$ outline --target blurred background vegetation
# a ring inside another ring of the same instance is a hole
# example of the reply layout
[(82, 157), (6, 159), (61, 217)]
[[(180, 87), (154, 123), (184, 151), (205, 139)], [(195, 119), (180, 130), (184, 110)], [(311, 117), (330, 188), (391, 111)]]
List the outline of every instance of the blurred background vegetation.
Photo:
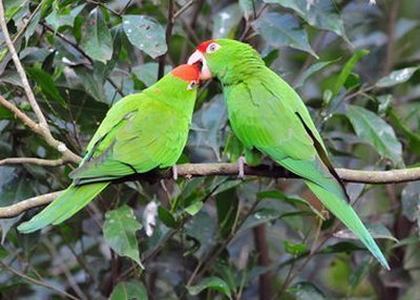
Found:
[[(390, 261), (392, 270), (386, 273), (353, 236), (332, 219), (321, 223), (314, 209), (323, 209), (299, 180), (278, 180), (250, 177), (242, 181), (235, 178), (209, 177), (160, 182), (127, 182), (112, 186), (97, 199), (94, 204), (65, 223), (30, 235), (21, 235), (16, 230), (16, 224), (31, 217), (38, 209), (7, 219), (1, 219), (0, 274), (0, 299), (107, 299), (281, 299), (418, 299), (420, 278), (419, 233), (420, 183), (373, 185), (350, 183), (347, 188), (357, 210), (377, 238)], [(337, 166), (365, 170), (383, 170), (415, 166), (420, 156), (420, 27), (420, 2), (405, 0), (370, 1), (366, 0), (242, 0), (236, 1), (188, 0), (119, 0), (113, 1), (3, 0), (7, 26), (38, 102), (47, 119), (52, 133), (76, 153), (80, 154), (111, 105), (124, 96), (144, 89), (177, 64), (184, 63), (198, 42), (214, 37), (229, 37), (247, 41), (256, 47), (268, 65), (296, 88), (308, 106)], [(229, 129), (219, 83), (211, 82), (200, 90), (189, 142), (180, 162), (236, 161), (242, 148)], [(67, 175), (76, 165), (47, 167), (28, 164), (0, 166), (0, 206), (6, 206), (30, 197), (62, 189), (71, 183)], [(59, 158), (60, 154), (18, 120), (4, 107), (0, 105), (0, 158), (21, 157)], [(1, 32), (0, 37), (0, 94), (30, 116), (34, 116), (23, 91), (21, 83)]]

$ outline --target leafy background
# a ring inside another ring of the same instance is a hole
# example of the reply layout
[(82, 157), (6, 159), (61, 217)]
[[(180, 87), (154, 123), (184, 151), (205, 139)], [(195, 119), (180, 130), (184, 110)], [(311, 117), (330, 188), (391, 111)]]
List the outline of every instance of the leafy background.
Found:
[[(419, 296), (420, 260), (417, 254), (420, 195), (420, 182), (382, 185), (347, 184), (355, 207), (374, 233), (390, 260), (392, 272), (385, 272), (349, 233), (331, 219), (322, 223), (314, 208), (323, 209), (299, 180), (276, 180), (250, 177), (241, 182), (235, 178), (209, 177), (164, 181), (165, 189), (160, 182), (128, 182), (112, 186), (97, 199), (94, 204), (64, 224), (29, 235), (19, 235), (15, 225), (35, 214), (36, 209), (14, 218), (0, 220), (1, 235), (0, 290), (3, 299), (47, 299), (63, 297), (78, 299), (255, 299), (414, 299)], [(268, 65), (296, 88), (308, 106), (337, 166), (367, 170), (384, 170), (416, 165), (420, 156), (419, 112), (420, 106), (420, 1), (316, 0), (215, 1), (207, 0), (98, 1), (4, 0), (7, 25), (36, 95), (55, 137), (59, 137), (77, 153), (81, 153), (110, 106), (125, 95), (140, 91), (155, 82), (159, 75), (184, 62), (198, 42), (214, 37), (229, 37), (248, 41), (257, 48)], [(189, 142), (181, 161), (199, 162), (236, 161), (242, 147), (229, 131), (219, 83), (213, 81), (200, 90)], [(0, 205), (5, 206), (35, 195), (61, 189), (69, 184), (68, 174), (75, 166), (44, 167), (32, 165), (0, 166)], [(0, 158), (24, 156), (54, 159), (59, 154), (0, 106)], [(31, 116), (32, 114), (1, 33), (0, 38), (0, 93)]]

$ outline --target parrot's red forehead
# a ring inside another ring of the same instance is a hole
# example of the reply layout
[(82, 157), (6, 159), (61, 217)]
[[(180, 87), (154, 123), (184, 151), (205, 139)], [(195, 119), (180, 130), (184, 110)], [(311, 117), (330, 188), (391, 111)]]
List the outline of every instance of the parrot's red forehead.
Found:
[(193, 81), (198, 81), (200, 77), (200, 69), (198, 65), (194, 64), (192, 65), (184, 64), (177, 67), (171, 71), (171, 74), (176, 77), (188, 82)]
[(202, 53), (205, 53), (208, 46), (210, 44), (214, 42), (214, 40), (209, 40), (205, 41), (200, 44), (195, 48)]

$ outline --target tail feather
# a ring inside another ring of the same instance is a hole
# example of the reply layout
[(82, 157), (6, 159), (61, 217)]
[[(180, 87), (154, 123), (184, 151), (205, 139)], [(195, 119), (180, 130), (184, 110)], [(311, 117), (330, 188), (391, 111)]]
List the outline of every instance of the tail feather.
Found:
[(98, 182), (100, 183), (88, 184), (79, 186), (71, 185), (56, 199), (30, 220), (19, 225), (18, 230), (23, 233), (29, 233), (43, 228), (51, 224), (58, 224), (68, 219), (84, 207), (98, 194), (109, 185), (109, 182)]
[(391, 270), (383, 254), (371, 235), (354, 210), (347, 202), (340, 198), (335, 194), (310, 181), (305, 181), (308, 186), (320, 200), (324, 206), (328, 209), (350, 229), (363, 243), (384, 268)]

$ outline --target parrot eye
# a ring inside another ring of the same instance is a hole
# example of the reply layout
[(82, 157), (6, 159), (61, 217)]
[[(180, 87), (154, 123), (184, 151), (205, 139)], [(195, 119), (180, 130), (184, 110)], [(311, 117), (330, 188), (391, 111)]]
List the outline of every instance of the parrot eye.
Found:
[(198, 85), (198, 81), (191, 81), (187, 88), (187, 90), (191, 90), (197, 87)]
[(219, 44), (215, 43), (210, 43), (212, 44), (209, 44), (206, 50), (206, 53), (213, 53), (217, 51), (221, 46)]

